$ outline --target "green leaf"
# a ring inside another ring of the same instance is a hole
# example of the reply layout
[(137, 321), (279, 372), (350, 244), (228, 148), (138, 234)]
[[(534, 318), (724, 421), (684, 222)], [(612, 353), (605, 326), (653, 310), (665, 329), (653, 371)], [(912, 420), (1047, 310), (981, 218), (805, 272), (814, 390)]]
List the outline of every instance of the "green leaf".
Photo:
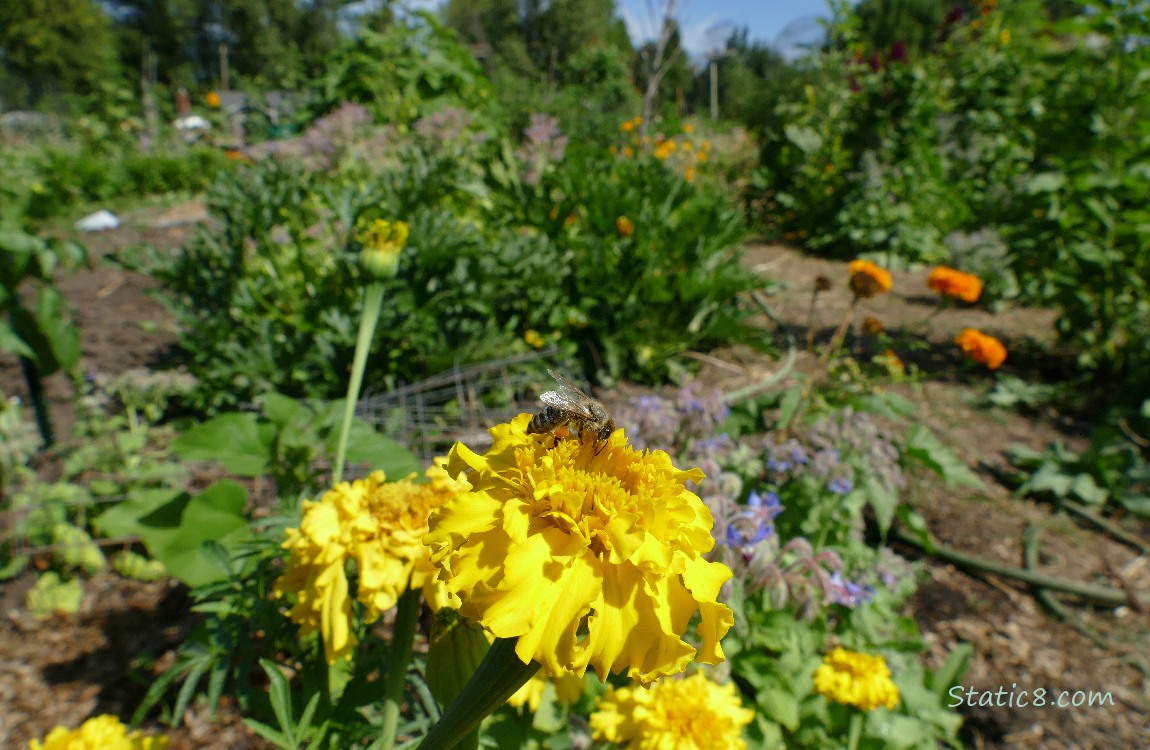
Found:
[[(418, 458), (400, 443), (376, 431), (371, 425), (358, 419), (353, 421), (349, 431), (349, 439), (347, 453), (347, 461), (351, 463), (367, 464), (374, 469), (383, 470), (390, 481), (400, 480), (413, 473), (419, 474), (423, 468)], [(338, 436), (338, 429), (330, 434), (327, 447), (330, 455), (334, 455)]]
[(216, 483), (195, 496), (171, 490), (139, 490), (131, 494), (129, 499), (103, 513), (93, 523), (106, 534), (127, 536), (139, 536), (153, 557), (161, 562), (174, 577), (193, 587), (223, 579), (229, 574), (201, 547), (211, 539), (228, 549), (249, 535), (248, 523), (242, 512), (247, 500), (244, 488), (234, 482), (224, 481)]
[(1150, 496), (1144, 495), (1132, 495), (1122, 497), (1119, 502), (1125, 508), (1131, 513), (1145, 517), (1150, 518)]
[(232, 413), (221, 415), (194, 427), (172, 442), (172, 449), (180, 457), (186, 460), (213, 460), (221, 462), (226, 470), (241, 476), (254, 477), (262, 475), (269, 467), (274, 457), (274, 427), (267, 423), (261, 423), (255, 413)]
[(1074, 477), (1070, 487), (1070, 492), (1082, 500), (1086, 504), (1095, 506), (1102, 505), (1109, 496), (1109, 491), (1098, 485), (1092, 475), (1083, 473)]
[(867, 475), (862, 482), (862, 487), (870, 505), (875, 513), (878, 526), (881, 533), (885, 534), (890, 527), (899, 503), (897, 494), (888, 489), (884, 484), (873, 477)]
[(1043, 193), (1055, 192), (1063, 187), (1066, 182), (1066, 178), (1064, 174), (1060, 172), (1045, 172), (1036, 175), (1028, 181), (1025, 187), (1026, 191), (1032, 195)]
[(981, 487), (982, 482), (957, 456), (928, 429), (919, 424), (912, 428), (907, 436), (903, 455), (920, 463), (940, 476), (948, 487), (953, 488), (962, 486)]
[(780, 430), (786, 429), (798, 411), (802, 401), (802, 396), (806, 386), (796, 385), (783, 392), (779, 408), (779, 413), (775, 429)]
[(809, 126), (804, 126), (791, 123), (784, 125), (784, 132), (788, 140), (806, 154), (810, 154), (822, 148), (823, 144), (823, 140), (819, 133)]
[(29, 359), (35, 359), (36, 355), (32, 349), (15, 331), (7, 322), (6, 320), (0, 319), (0, 351)]
[(928, 685), (941, 701), (952, 686), (958, 685), (960, 680), (970, 666), (973, 652), (973, 647), (968, 643), (960, 643), (955, 646), (950, 653), (945, 663), (928, 678)]
[(262, 411), (270, 421), (282, 427), (288, 424), (302, 412), (306, 411), (305, 407), (296, 400), (278, 393), (273, 392), (262, 395)]

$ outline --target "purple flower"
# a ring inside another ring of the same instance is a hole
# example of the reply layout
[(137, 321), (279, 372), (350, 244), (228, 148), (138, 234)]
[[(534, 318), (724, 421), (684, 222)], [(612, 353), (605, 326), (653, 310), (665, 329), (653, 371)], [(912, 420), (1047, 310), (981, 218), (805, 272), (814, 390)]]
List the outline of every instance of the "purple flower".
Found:
[(746, 506), (740, 507), (728, 525), (726, 535), (726, 543), (731, 546), (750, 546), (762, 541), (774, 532), (773, 519), (784, 510), (777, 493), (767, 492), (764, 498), (755, 491), (751, 491)]
[(851, 608), (873, 599), (874, 593), (873, 589), (843, 579), (840, 572), (836, 571), (830, 575), (826, 601), (831, 604), (839, 604)]
[(853, 485), (850, 479), (842, 476), (838, 476), (829, 481), (826, 488), (831, 492), (838, 495), (844, 496), (852, 491)]

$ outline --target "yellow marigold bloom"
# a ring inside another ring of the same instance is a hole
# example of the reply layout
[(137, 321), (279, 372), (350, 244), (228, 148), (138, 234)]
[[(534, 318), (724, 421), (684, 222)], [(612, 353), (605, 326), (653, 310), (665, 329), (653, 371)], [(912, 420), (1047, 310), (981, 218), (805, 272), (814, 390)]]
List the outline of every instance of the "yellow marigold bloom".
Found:
[(555, 692), (555, 698), (560, 704), (571, 705), (577, 703), (584, 693), (584, 679), (576, 674), (570, 673), (562, 675), (556, 678), (549, 678), (537, 673), (507, 700), (507, 704), (515, 708), (519, 708), (526, 704), (530, 713), (535, 713), (542, 703), (545, 692), (550, 684)]
[(632, 132), (635, 127), (635, 123), (629, 120), (625, 121), (621, 124), (621, 129), (625, 132)]
[(708, 155), (706, 151), (702, 151), (696, 152), (696, 162), (701, 163), (708, 161)]
[(685, 181), (689, 183), (693, 182), (696, 176), (696, 171), (694, 167), (688, 167), (684, 173), (684, 177)]
[(112, 715), (102, 715), (87, 720), (79, 729), (71, 730), (61, 727), (54, 728), (43, 741), (33, 740), (29, 743), (30, 750), (167, 750), (169, 743), (168, 738), (162, 736), (146, 737), (139, 731), (127, 732), (125, 727), (118, 718)]
[[(502, 638), (517, 638), (516, 653), (523, 662), (537, 661), (546, 675), (583, 674), (590, 665), (601, 678), (624, 671), (644, 683), (682, 671), (694, 659), (713, 664), (724, 658), (719, 641), (734, 622), (731, 610), (715, 600), (731, 569), (702, 557), (713, 548), (711, 511), (683, 483), (705, 478), (701, 470), (678, 471), (664, 451), (639, 452), (630, 446), (622, 429), (605, 441), (525, 432), (533, 415), (523, 414), (490, 430), (495, 444), (482, 456), (458, 443), (452, 448), (445, 468), (452, 475), (466, 478), (473, 488), (433, 512), (426, 541), (449, 591), (461, 599), (460, 613)], [(700, 615), (698, 651), (680, 637), (697, 611)]]
[(221, 105), (221, 99), (219, 95), (216, 91), (210, 91), (205, 97), (205, 101), (208, 106), (212, 108), (219, 108)]
[(359, 239), (363, 246), (361, 262), (365, 270), (375, 279), (394, 278), (398, 270), (399, 256), (409, 237), (409, 225), (402, 221), (391, 222), (377, 218), (360, 234)]
[(970, 303), (974, 303), (979, 299), (982, 289), (982, 284), (978, 277), (955, 269), (940, 266), (933, 269), (929, 276), (927, 283), (929, 288), (943, 295)]
[(465, 481), (453, 481), (442, 467), (434, 466), (427, 470), (428, 483), (417, 484), (410, 478), (387, 484), (383, 471), (377, 471), (363, 479), (339, 483), (317, 502), (304, 501), (301, 527), (289, 530), (282, 547), (291, 553), (284, 572), (273, 587), (278, 597), (293, 593), (297, 599), (288, 616), (300, 625), (303, 636), (320, 631), (327, 661), (333, 663), (349, 654), (358, 642), (352, 631), (353, 615), (346, 569), (348, 561), (354, 559), (358, 573), (357, 599), (366, 607), (365, 620), (372, 623), (410, 587), (423, 588), (425, 598), (433, 609), (455, 603), (439, 583), (422, 541), (427, 531), (428, 516), (432, 510), (470, 487)]
[(610, 688), (597, 700), (597, 709), (589, 719), (596, 739), (623, 744), (634, 750), (744, 750), (747, 744), (741, 735), (742, 728), (753, 720), (755, 711), (743, 707), (734, 684), (718, 685), (698, 672), (684, 679), (664, 679), (649, 687)]
[(859, 298), (869, 298), (889, 291), (892, 286), (892, 277), (888, 271), (867, 260), (856, 260), (849, 263), (850, 287), (853, 293)]
[(543, 338), (539, 333), (539, 332), (533, 329), (529, 329), (524, 334), (524, 339), (526, 343), (535, 348), (541, 348), (544, 346), (545, 342)]
[(694, 133), (695, 127), (690, 123), (685, 123), (683, 126), (683, 132), (689, 135)]
[(692, 151), (694, 147), (693, 143), (690, 141), (683, 141), (681, 148), (685, 151)]
[(873, 655), (851, 652), (839, 647), (824, 657), (824, 663), (819, 666), (814, 675), (814, 684), (816, 691), (828, 699), (843, 704), (855, 706), (864, 711), (870, 711), (880, 706), (893, 710), (899, 702), (899, 690), (892, 680), (891, 675), (884, 658), (880, 655)]
[(632, 237), (634, 230), (634, 224), (627, 216), (619, 216), (616, 220), (616, 226), (620, 235), (624, 237)]
[(984, 365), (991, 370), (998, 369), (1006, 359), (1007, 351), (1004, 345), (997, 339), (974, 329), (964, 329), (955, 339), (955, 344), (959, 346), (968, 357)]

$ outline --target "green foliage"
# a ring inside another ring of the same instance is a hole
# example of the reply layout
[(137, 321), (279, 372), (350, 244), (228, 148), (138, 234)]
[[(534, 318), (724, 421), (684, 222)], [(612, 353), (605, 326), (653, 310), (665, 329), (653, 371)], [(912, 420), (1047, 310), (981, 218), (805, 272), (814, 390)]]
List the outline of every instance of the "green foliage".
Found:
[[(1068, 450), (1059, 441), (1040, 453), (1021, 446), (1013, 446), (1008, 454), (1012, 464), (1018, 471), (1013, 480), (1016, 496), (1052, 497), (1057, 503), (1064, 500), (1079, 503), (1095, 510), (1116, 505), (1134, 514), (1150, 518), (1150, 466), (1141, 447), (1130, 437), (1129, 427), (1124, 431), (1113, 425), (1098, 430), (1093, 436), (1090, 447), (1081, 453)], [(1127, 424), (1126, 419), (1120, 419), (1121, 424)]]
[(319, 87), (318, 99), (313, 108), (314, 115), (326, 114), (344, 102), (354, 102), (366, 106), (376, 122), (408, 124), (445, 106), (460, 105), (470, 108), (480, 107), (492, 94), (482, 71), (470, 53), (451, 32), (427, 13), (420, 11), (404, 22), (396, 22), (381, 32), (362, 28), (357, 39), (334, 54)]
[[(507, 144), (480, 138), (448, 109), (418, 124), (411, 140), (398, 142), (386, 162), (376, 164), (353, 158), (329, 174), (307, 173), (287, 163), (265, 162), (221, 179), (207, 197), (217, 221), (200, 227), (179, 254), (144, 250), (119, 256), (122, 263), (156, 277), (173, 293), (189, 369), (201, 380), (195, 406), (214, 410), (269, 392), (328, 399), (341, 397), (353, 350), (355, 312), (361, 304), (355, 229), (374, 218), (408, 221), (412, 230), (395, 279), (386, 283), (382, 313), (367, 370), (369, 388), (411, 382), (451, 367), (461, 358), (475, 362), (529, 346), (522, 337), (530, 330), (579, 357), (589, 371), (648, 380), (664, 377), (685, 349), (753, 336), (734, 297), (758, 282), (739, 271), (736, 244), (742, 237), (742, 220), (732, 203), (716, 191), (697, 188), (655, 160), (618, 160), (597, 150), (549, 167), (530, 184), (519, 173), (525, 166)], [(624, 215), (636, 225), (634, 236), (623, 237), (615, 223)]]
[(999, 294), (1059, 308), (1058, 333), (1080, 351), (1080, 364), (1098, 377), (1145, 383), (1146, 349), (1140, 344), (1150, 327), (1150, 269), (1146, 265), (1146, 200), (1150, 193), (1150, 160), (1142, 113), (1150, 101), (1150, 48), (1130, 41), (1146, 34), (1148, 21), (1137, 2), (1101, 3), (1053, 28), (1036, 6), (997, 11), (943, 25), (936, 45), (907, 57), (869, 49), (857, 18), (843, 16), (831, 31), (837, 46), (809, 61), (807, 88), (776, 105), (781, 128), (764, 131), (763, 168), (754, 190), (762, 190), (763, 220), (768, 231), (842, 257), (882, 253), (891, 263), (944, 262), (984, 275), (988, 300)]
[[(109, 19), (96, 0), (3, 0), (0, 4), (0, 48), (6, 70), (24, 85), (4, 88), (5, 108), (27, 106), (47, 94), (80, 93), (93, 90), (101, 78), (115, 72), (112, 37)], [(10, 96), (21, 93), (24, 101), (11, 101)]]
[[(191, 461), (215, 460), (221, 462), (227, 472), (244, 477), (269, 476), (276, 483), (278, 497), (287, 497), (315, 493), (327, 471), (318, 463), (335, 455), (342, 412), (342, 402), (307, 405), (270, 392), (262, 398), (263, 408), (260, 414), (250, 412), (222, 414), (191, 428), (172, 443), (172, 450), (183, 459)], [(394, 441), (374, 431), (367, 423), (357, 420), (351, 426), (347, 460), (354, 464), (367, 464), (374, 470), (383, 470), (390, 479), (397, 480), (419, 471), (420, 465), (411, 453)]]
[[(32, 362), (42, 376), (73, 367), (79, 354), (78, 332), (71, 324), (70, 314), (65, 301), (53, 282), (53, 274), (57, 267), (74, 267), (86, 260), (86, 252), (83, 247), (73, 242), (42, 238), (20, 231), (0, 228), (0, 352), (17, 355)], [(35, 290), (32, 304), (27, 307), (20, 291), (26, 284)]]
[(141, 153), (133, 147), (104, 142), (93, 148), (48, 148), (42, 153), (27, 186), (23, 212), (31, 219), (43, 219), (75, 211), (76, 204), (103, 202), (121, 198), (172, 192), (197, 192), (206, 188), (217, 175), (231, 166), (222, 151), (213, 147), (172, 145), (170, 149), (149, 154)]

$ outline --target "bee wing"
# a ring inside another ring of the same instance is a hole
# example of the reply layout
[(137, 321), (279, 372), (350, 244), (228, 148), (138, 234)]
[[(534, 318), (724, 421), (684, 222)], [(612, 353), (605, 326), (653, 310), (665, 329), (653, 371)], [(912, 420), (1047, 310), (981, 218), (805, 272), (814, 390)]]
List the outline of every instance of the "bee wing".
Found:
[(549, 391), (541, 394), (540, 399), (546, 404), (570, 410), (588, 418), (593, 418), (589, 405), (590, 398), (580, 389), (556, 371), (548, 369), (548, 373), (559, 383), (559, 391)]

